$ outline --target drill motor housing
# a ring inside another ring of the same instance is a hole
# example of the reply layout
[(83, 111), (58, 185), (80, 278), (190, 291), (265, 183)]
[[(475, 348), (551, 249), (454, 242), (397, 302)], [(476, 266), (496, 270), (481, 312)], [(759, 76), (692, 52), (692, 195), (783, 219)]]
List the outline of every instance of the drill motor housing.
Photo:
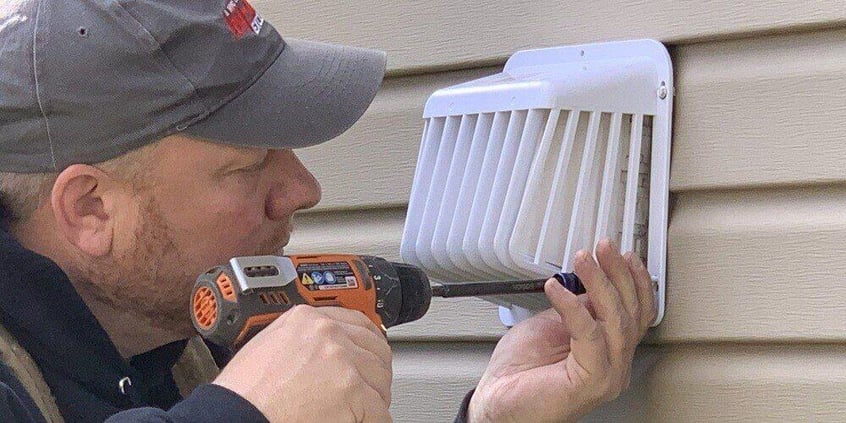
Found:
[(214, 267), (199, 277), (192, 291), (190, 313), (195, 327), (204, 338), (216, 344), (233, 348), (240, 347), (283, 313), (298, 304), (317, 306), (337, 306), (359, 310), (384, 331), (390, 327), (419, 319), (428, 311), (432, 293), (428, 278), (421, 270), (411, 265), (390, 262), (379, 257), (342, 254), (326, 255), (254, 256), (232, 258), (228, 264)]

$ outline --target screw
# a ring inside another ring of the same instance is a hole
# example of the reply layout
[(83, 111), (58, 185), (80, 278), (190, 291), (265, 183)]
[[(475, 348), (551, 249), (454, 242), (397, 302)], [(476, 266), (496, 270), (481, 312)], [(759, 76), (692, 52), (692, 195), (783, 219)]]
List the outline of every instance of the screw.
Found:
[(658, 89), (658, 96), (661, 100), (666, 99), (668, 94), (668, 90), (665, 83), (663, 81)]

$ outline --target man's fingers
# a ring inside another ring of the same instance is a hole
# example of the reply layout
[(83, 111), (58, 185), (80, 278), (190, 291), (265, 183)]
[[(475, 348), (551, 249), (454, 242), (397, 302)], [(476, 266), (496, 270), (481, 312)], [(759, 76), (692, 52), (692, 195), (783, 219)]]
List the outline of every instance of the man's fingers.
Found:
[(301, 311), (316, 314), (311, 316), (305, 316), (309, 321), (313, 322), (312, 330), (320, 331), (319, 327), (325, 331), (327, 336), (334, 338), (345, 337), (349, 339), (356, 345), (372, 354), (381, 363), (380, 367), (390, 370), (392, 366), (392, 355), (390, 347), (384, 335), (363, 313), (353, 310), (345, 309), (338, 307), (322, 307), (298, 306), (296, 307), (306, 307)]
[[(557, 322), (561, 322), (562, 318), (560, 314), (554, 308), (550, 308), (535, 315), (535, 317), (543, 318), (549, 320)], [(581, 294), (577, 296), (579, 303), (587, 309), (593, 319), (596, 318), (594, 310), (589, 298), (587, 294)]]
[(586, 251), (582, 250), (576, 254), (575, 265), (575, 271), (585, 287), (586, 291), (594, 310), (597, 320), (608, 323), (615, 330), (621, 330), (623, 325), (623, 316), (624, 310), (618, 293), (616, 288), (608, 279), (605, 274), (590, 254)]
[(370, 330), (354, 325), (339, 321), (337, 323), (347, 334), (350, 340), (361, 348), (370, 352), (381, 362), (382, 367), (391, 370), (392, 368), (392, 355), (390, 347), (385, 337), (380, 334), (375, 336)]
[(377, 398), (373, 397), (371, 392), (371, 397), (369, 401), (366, 400), (367, 407), (363, 409), (364, 414), (361, 420), (362, 423), (392, 423), (393, 421), (388, 408), (390, 401), (385, 405), (379, 403)]
[(637, 324), (627, 312), (623, 306), (616, 288), (611, 282), (590, 254), (585, 251), (577, 252), (575, 263), (575, 271), (582, 281), (586, 289), (595, 310), (596, 320), (603, 328), (606, 340), (608, 359), (613, 373), (608, 375), (616, 386), (635, 347), (633, 342), (638, 330)]
[(389, 408), (390, 402), (383, 402), (381, 393), (367, 387), (358, 391), (356, 397), (349, 405), (356, 422), (365, 423), (391, 423), (392, 419), (389, 412)]
[(579, 301), (578, 297), (563, 287), (554, 279), (549, 279), (545, 285), (545, 293), (556, 311), (560, 314), (562, 320), (569, 330), (571, 339), (571, 353), (576, 362), (588, 373), (602, 375), (606, 373), (609, 367), (608, 349), (603, 331), (597, 321), (593, 319), (588, 311)]
[(378, 335), (384, 337), (384, 335), (376, 325), (360, 311), (348, 309), (341, 307), (315, 307), (315, 310), (333, 319), (355, 325), (365, 328)]
[(602, 269), (617, 290), (622, 304), (625, 309), (635, 320), (639, 320), (640, 306), (633, 278), (627, 262), (620, 254), (615, 244), (608, 239), (604, 239), (598, 243), (596, 250), (597, 259)]
[(343, 345), (350, 355), (355, 354), (357, 358), (353, 362), (354, 370), (365, 384), (379, 394), (380, 398), (384, 403), (389, 405), (391, 401), (392, 372), (390, 368), (386, 369), (378, 362), (382, 361), (370, 351), (348, 340), (342, 340), (338, 343)]
[(393, 421), (388, 408), (380, 407), (367, 408), (363, 423), (392, 423)]
[(630, 254), (627, 261), (628, 267), (635, 280), (635, 285), (641, 309), (641, 314), (639, 324), (641, 337), (648, 328), (654, 321), (657, 315), (657, 308), (654, 289), (651, 276), (640, 258), (634, 254)]
[(586, 294), (579, 294), (578, 297), (579, 302), (588, 310), (591, 315), (592, 318), (596, 319), (596, 313), (592, 303), (589, 296)]

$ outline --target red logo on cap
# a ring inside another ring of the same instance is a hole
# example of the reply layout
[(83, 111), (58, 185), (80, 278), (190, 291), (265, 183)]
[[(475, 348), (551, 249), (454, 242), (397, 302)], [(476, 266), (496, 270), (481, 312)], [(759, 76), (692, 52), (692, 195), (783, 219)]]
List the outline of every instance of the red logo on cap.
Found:
[(259, 34), (264, 21), (256, 12), (254, 8), (249, 4), (247, 0), (229, 0), (223, 12), (224, 18), (228, 27), (238, 40), (240, 39), (250, 31)]

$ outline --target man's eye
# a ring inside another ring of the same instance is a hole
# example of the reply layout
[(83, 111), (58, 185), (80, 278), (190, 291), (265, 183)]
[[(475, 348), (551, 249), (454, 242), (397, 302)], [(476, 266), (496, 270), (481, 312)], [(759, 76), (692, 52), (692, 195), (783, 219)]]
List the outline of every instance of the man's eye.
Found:
[(250, 166), (243, 168), (239, 169), (239, 172), (246, 173), (254, 173), (264, 169), (265, 166), (267, 162), (267, 159), (269, 155), (265, 155), (265, 157), (260, 161)]
[(264, 161), (255, 164), (248, 167), (242, 168), (238, 171), (248, 173), (253, 173), (261, 170), (264, 166)]

